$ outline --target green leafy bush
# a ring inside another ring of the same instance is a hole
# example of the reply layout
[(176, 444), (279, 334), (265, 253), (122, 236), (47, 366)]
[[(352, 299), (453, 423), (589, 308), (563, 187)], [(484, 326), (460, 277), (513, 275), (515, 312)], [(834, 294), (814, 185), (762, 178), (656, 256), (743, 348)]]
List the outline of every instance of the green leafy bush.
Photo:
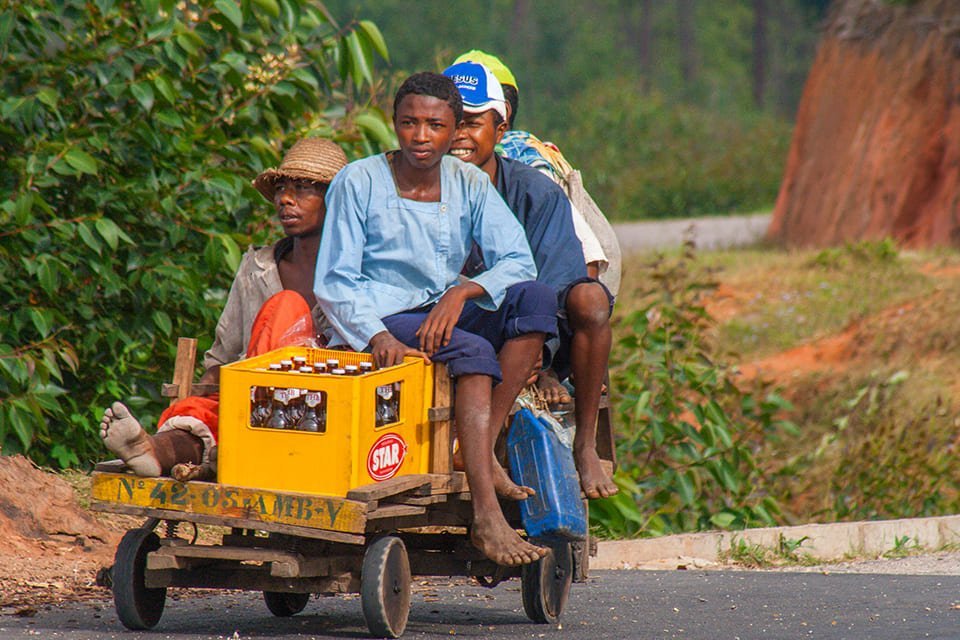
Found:
[(734, 371), (716, 359), (707, 338), (712, 321), (703, 306), (702, 295), (714, 287), (709, 274), (695, 272), (693, 251), (689, 245), (683, 255), (675, 259), (660, 257), (648, 267), (648, 288), (641, 293), (644, 303), (622, 321), (627, 327), (616, 345), (612, 380), (615, 395), (619, 397), (617, 445), (620, 467), (615, 478), (621, 490), (614, 498), (591, 502), (591, 520), (598, 534), (615, 537), (664, 534), (718, 528), (736, 528), (774, 524), (780, 511), (776, 499), (766, 492), (768, 470), (758, 465), (757, 451), (795, 429), (780, 418), (789, 405), (775, 393), (761, 385), (751, 388), (735, 379)]
[(334, 137), (352, 152), (369, 152), (392, 138), (384, 115), (369, 105), (374, 55), (388, 55), (376, 25), (363, 21), (337, 26), (322, 5), (311, 0), (139, 0), (12, 0), (0, 14), (0, 287), (5, 303), (0, 319), (0, 445), (5, 454), (25, 452), (41, 464), (76, 465), (103, 455), (96, 429), (100, 414), (113, 399), (124, 398), (150, 423), (162, 408), (158, 384), (169, 377), (177, 335), (210, 336), (245, 244), (269, 238), (272, 209), (249, 184), (258, 171), (278, 163), (282, 150), (307, 132)]
[[(802, 416), (809, 422), (806, 447), (796, 454), (782, 456), (785, 462), (773, 489), (787, 501), (798, 498), (805, 509), (798, 517), (827, 521), (924, 517), (956, 513), (960, 505), (960, 480), (955, 471), (957, 418), (954, 409), (936, 392), (931, 399), (931, 380), (915, 380), (908, 369), (873, 371), (858, 380), (850, 387), (831, 394), (821, 394), (815, 415)], [(829, 426), (817, 425), (823, 419), (830, 419)]]
[(580, 168), (591, 192), (608, 216), (619, 219), (678, 217), (754, 210), (772, 205), (777, 195), (790, 142), (791, 124), (769, 115), (714, 112), (708, 109), (669, 101), (657, 93), (646, 94), (624, 86), (595, 84), (583, 91), (577, 99), (573, 111), (577, 116), (563, 136), (563, 153)]

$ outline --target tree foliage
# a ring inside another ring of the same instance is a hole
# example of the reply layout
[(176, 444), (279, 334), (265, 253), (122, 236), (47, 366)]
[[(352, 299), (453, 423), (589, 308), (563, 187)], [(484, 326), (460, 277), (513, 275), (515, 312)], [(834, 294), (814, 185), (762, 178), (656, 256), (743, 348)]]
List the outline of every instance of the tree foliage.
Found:
[(323, 6), (310, 0), (137, 0), (11, 0), (0, 14), (0, 287), (4, 301), (0, 321), (0, 444), (5, 454), (27, 452), (37, 462), (65, 466), (88, 462), (102, 454), (96, 428), (102, 411), (113, 399), (125, 399), (150, 423), (162, 407), (158, 384), (170, 374), (177, 335), (210, 336), (245, 243), (268, 237), (273, 210), (249, 184), (261, 169), (277, 164), (284, 148), (307, 133), (334, 137), (352, 153), (373, 151), (392, 136), (383, 113), (369, 105), (378, 88), (373, 75), (374, 59), (388, 54), (377, 25), (365, 20), (338, 25)]
[(443, 0), (327, 0), (332, 12), (345, 17), (359, 11), (375, 17), (390, 41), (393, 68), (408, 71), (443, 68), (464, 51), (478, 47), (500, 56), (516, 75), (521, 96), (516, 126), (558, 144), (572, 164), (583, 171), (585, 183), (606, 214), (613, 219), (697, 215), (753, 210), (773, 204), (780, 182), (794, 115), (817, 40), (816, 24), (826, 11), (827, 0), (786, 0), (764, 3), (763, 37), (758, 38), (756, 0), (669, 0), (665, 1), (607, 0), (586, 3), (575, 0), (463, 0), (453, 12)]
[(605, 211), (617, 212), (620, 219), (653, 218), (705, 215), (734, 211), (754, 211), (769, 205), (776, 199), (790, 142), (791, 126), (773, 115), (756, 113), (722, 114), (689, 104), (672, 104), (660, 93), (593, 85), (594, 90), (575, 102), (580, 117), (570, 125), (563, 149), (568, 158), (574, 159), (589, 177), (591, 190), (601, 200)]

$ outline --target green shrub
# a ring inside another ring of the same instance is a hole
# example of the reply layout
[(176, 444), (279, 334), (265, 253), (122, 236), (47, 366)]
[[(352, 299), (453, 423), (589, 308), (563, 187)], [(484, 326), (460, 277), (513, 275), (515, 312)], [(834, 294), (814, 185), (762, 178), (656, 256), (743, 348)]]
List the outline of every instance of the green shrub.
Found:
[(751, 211), (771, 206), (776, 199), (790, 142), (791, 125), (770, 115), (717, 113), (701, 107), (671, 102), (658, 93), (646, 94), (628, 87), (608, 85), (591, 85), (578, 96), (573, 112), (578, 116), (562, 137), (564, 154), (582, 170), (586, 184), (607, 215), (620, 220), (644, 218), (682, 217), (737, 211)]
[(908, 369), (872, 371), (844, 390), (820, 397), (818, 411), (804, 417), (809, 424), (805, 448), (793, 455), (784, 455), (785, 463), (773, 485), (786, 501), (797, 496), (804, 497), (805, 510), (797, 515), (804, 519), (820, 519), (826, 521), (923, 517), (956, 513), (960, 505), (960, 478), (955, 471), (957, 414), (939, 394), (931, 391), (929, 379), (914, 380)]
[(311, 0), (230, 0), (117, 2), (113, 0), (11, 0), (0, 14), (0, 290), (5, 301), (0, 320), (0, 445), (5, 454), (25, 452), (40, 464), (75, 465), (101, 457), (102, 447), (96, 433), (100, 414), (113, 399), (125, 399), (150, 423), (162, 407), (158, 384), (169, 377), (177, 335), (210, 336), (244, 244), (269, 237), (272, 209), (249, 184), (260, 169), (278, 164), (282, 149), (309, 132), (334, 137), (352, 151), (368, 152), (391, 137), (383, 114), (367, 106), (374, 54), (387, 55), (383, 40), (373, 23), (334, 24), (323, 6)]
[(619, 399), (617, 444), (620, 467), (615, 477), (621, 490), (617, 497), (591, 502), (591, 520), (598, 534), (614, 537), (663, 534), (718, 528), (738, 528), (775, 523), (779, 512), (777, 501), (765, 491), (767, 471), (758, 464), (756, 452), (793, 429), (779, 417), (790, 406), (776, 394), (763, 387), (740, 389), (730, 368), (715, 358), (707, 337), (711, 321), (702, 303), (702, 295), (714, 287), (708, 274), (695, 272), (691, 247), (677, 259), (659, 258), (649, 266), (649, 287), (641, 294), (646, 303), (626, 317), (614, 354), (613, 391)]

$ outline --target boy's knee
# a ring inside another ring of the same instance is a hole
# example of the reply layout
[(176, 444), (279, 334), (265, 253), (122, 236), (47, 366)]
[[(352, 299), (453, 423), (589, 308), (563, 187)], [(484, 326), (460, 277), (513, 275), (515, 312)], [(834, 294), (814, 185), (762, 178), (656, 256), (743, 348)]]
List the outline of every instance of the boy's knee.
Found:
[(449, 344), (434, 354), (433, 360), (445, 363), (451, 376), (457, 378), (463, 375), (477, 374), (489, 376), (499, 382), (502, 376), (495, 349), (489, 341), (480, 336), (463, 331), (455, 330)]
[(574, 286), (568, 293), (565, 304), (567, 315), (572, 325), (579, 327), (598, 327), (609, 323), (611, 308), (610, 298), (603, 286), (596, 282), (584, 282)]

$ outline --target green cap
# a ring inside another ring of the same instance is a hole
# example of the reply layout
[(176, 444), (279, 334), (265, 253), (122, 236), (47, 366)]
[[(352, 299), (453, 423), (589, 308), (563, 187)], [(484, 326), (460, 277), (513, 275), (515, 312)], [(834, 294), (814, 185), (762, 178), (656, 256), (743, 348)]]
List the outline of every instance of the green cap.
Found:
[(472, 62), (481, 64), (488, 68), (497, 80), (503, 85), (510, 85), (518, 90), (518, 86), (515, 77), (507, 66), (497, 57), (482, 51), (474, 49), (463, 54), (456, 59), (453, 64), (464, 62)]

